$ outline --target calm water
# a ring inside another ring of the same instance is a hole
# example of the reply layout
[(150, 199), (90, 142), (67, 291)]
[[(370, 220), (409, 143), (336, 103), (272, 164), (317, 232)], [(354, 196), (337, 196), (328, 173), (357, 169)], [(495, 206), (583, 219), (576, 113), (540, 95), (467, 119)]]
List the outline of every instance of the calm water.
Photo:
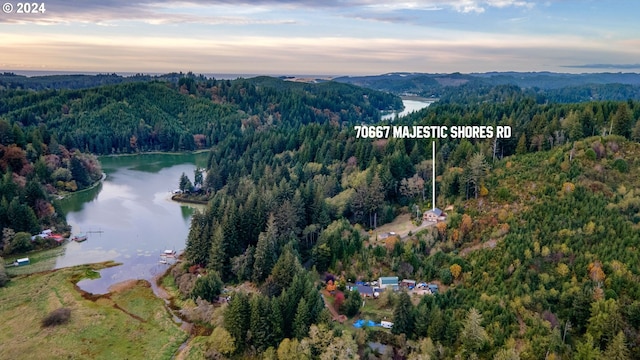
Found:
[(398, 117), (402, 117), (407, 115), (411, 113), (422, 109), (429, 106), (433, 101), (425, 101), (409, 100), (403, 99), (404, 110), (401, 112), (396, 112), (389, 114), (381, 116), (381, 120), (389, 120), (393, 119), (397, 116)]
[(170, 191), (178, 187), (179, 176), (184, 172), (193, 180), (194, 168), (206, 166), (207, 153), (193, 155), (151, 154), (117, 157), (100, 157), (103, 169), (107, 176), (104, 182), (96, 188), (62, 199), (61, 205), (74, 234), (83, 232), (88, 234), (88, 239), (82, 243), (69, 242), (63, 255), (57, 259), (56, 268), (110, 260), (118, 262), (123, 265), (102, 270), (100, 279), (82, 281), (77, 284), (83, 289), (96, 294), (106, 293), (110, 285), (128, 279), (150, 279), (163, 271), (168, 266), (159, 263), (161, 252), (166, 249), (180, 251), (184, 248), (194, 207), (170, 201)]

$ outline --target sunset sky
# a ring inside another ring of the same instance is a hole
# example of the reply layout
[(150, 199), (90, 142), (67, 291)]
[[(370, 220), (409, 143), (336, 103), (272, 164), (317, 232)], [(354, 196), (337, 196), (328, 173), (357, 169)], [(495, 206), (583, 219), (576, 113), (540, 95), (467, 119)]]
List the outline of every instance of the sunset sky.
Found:
[(15, 14), (17, 1), (3, 0), (15, 6), (11, 14), (0, 12), (0, 70), (29, 70), (95, 72), (128, 72), (161, 73), (177, 71), (211, 74), (242, 74), (313, 75), (376, 74), (398, 71), (437, 73), (503, 71), (607, 72), (640, 72), (640, 1), (622, 1), (426, 0), (389, 1), (367, 0), (240, 0), (165, 1), (161, 0), (45, 1), (45, 14)]

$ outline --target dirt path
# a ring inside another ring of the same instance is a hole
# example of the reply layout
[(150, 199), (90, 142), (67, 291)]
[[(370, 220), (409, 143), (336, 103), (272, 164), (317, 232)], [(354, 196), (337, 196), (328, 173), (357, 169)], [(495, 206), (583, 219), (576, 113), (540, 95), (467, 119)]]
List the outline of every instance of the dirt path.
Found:
[(427, 228), (435, 225), (435, 223), (429, 222), (423, 222), (418, 226), (414, 225), (411, 219), (411, 214), (402, 214), (395, 218), (393, 222), (383, 225), (374, 230), (370, 236), (369, 240), (372, 244), (376, 242), (376, 236), (380, 242), (380, 236), (388, 233), (393, 232), (397, 235), (404, 240), (409, 236), (409, 231), (413, 234), (418, 232)]
[(337, 321), (341, 323), (347, 318), (343, 315), (339, 315), (337, 311), (335, 309), (326, 299), (327, 296), (331, 296), (325, 289), (321, 294), (324, 303), (326, 308), (328, 309), (332, 316), (334, 321)]

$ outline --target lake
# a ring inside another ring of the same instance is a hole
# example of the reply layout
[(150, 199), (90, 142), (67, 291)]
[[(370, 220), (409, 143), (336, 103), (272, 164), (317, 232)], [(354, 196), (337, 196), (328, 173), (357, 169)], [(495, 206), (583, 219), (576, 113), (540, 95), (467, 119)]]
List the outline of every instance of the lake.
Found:
[(402, 100), (404, 107), (403, 111), (399, 112), (395, 112), (381, 116), (381, 120), (391, 120), (396, 117), (402, 117), (407, 115), (413, 112), (420, 110), (429, 106), (435, 100), (426, 100), (422, 101), (418, 100), (406, 99), (403, 98)]
[(147, 154), (128, 156), (100, 157), (100, 161), (107, 176), (103, 182), (92, 189), (72, 195), (60, 201), (61, 208), (71, 226), (73, 234), (86, 233), (89, 238), (83, 242), (68, 242), (62, 255), (56, 259), (56, 268), (113, 260), (123, 265), (101, 270), (101, 279), (79, 281), (78, 285), (84, 290), (96, 294), (107, 293), (110, 285), (129, 279), (151, 279), (165, 270), (168, 265), (160, 263), (160, 254), (166, 249), (180, 251), (184, 249), (192, 215), (195, 210), (193, 205), (180, 204), (171, 200), (171, 191), (178, 188), (179, 178), (184, 171), (192, 181), (196, 166), (205, 168), (208, 152), (196, 154)]

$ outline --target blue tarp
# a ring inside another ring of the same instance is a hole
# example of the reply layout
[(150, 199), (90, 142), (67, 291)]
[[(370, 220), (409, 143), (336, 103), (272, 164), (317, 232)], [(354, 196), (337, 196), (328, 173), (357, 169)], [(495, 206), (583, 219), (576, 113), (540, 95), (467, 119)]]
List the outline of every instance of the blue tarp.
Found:
[(361, 328), (367, 326), (367, 327), (371, 327), (380, 326), (380, 324), (376, 323), (371, 320), (366, 320), (359, 319), (361, 320), (358, 320), (352, 325), (356, 328)]

